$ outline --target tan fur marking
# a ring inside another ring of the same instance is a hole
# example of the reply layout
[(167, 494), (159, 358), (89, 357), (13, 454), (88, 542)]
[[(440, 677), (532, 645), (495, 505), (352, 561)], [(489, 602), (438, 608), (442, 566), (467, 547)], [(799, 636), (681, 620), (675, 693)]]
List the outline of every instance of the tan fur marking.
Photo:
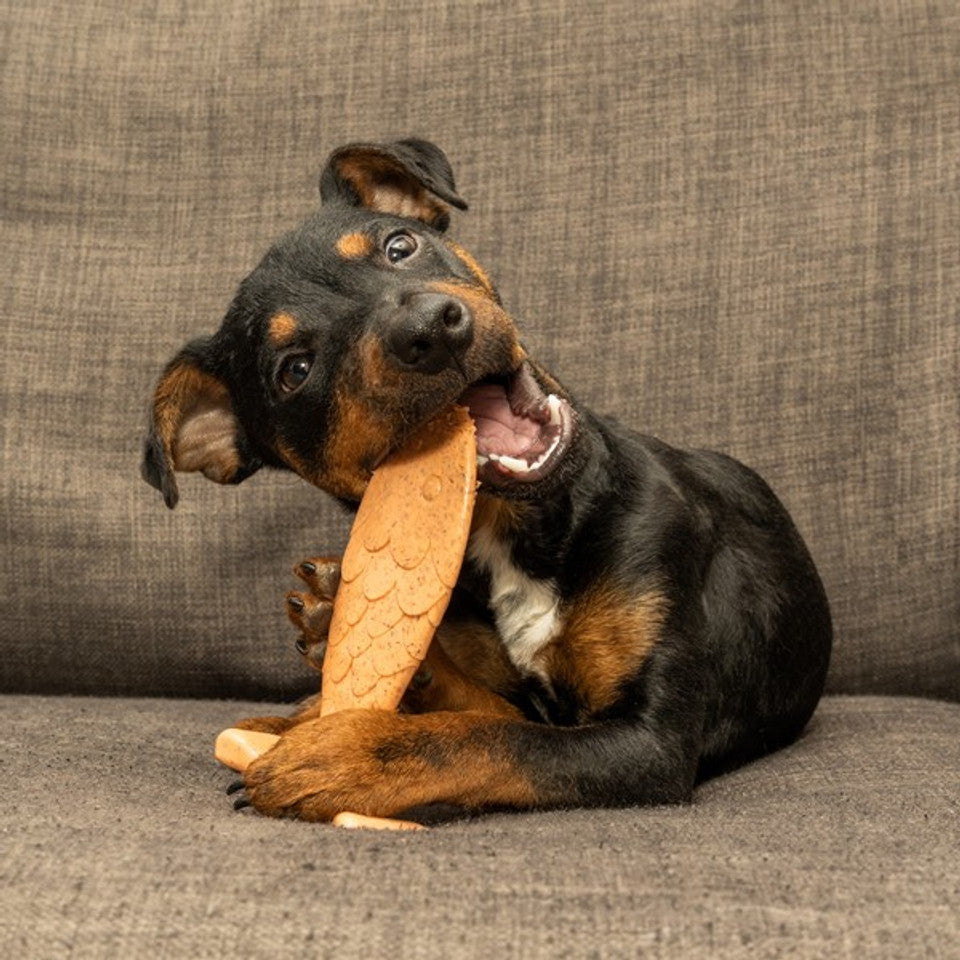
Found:
[(338, 160), (339, 175), (351, 183), (365, 207), (379, 212), (419, 219), (431, 224), (449, 211), (449, 207), (431, 194), (405, 172), (398, 163), (373, 152), (358, 151)]
[(334, 405), (331, 422), (336, 425), (327, 441), (323, 473), (323, 487), (337, 495), (359, 500), (370, 478), (375, 461), (384, 454), (393, 440), (396, 425), (377, 412), (370, 402), (370, 398), (381, 398), (403, 388), (403, 379), (399, 372), (386, 362), (381, 341), (377, 337), (367, 336), (359, 343), (353, 361), (344, 366), (334, 393)]
[(346, 259), (359, 259), (367, 256), (372, 252), (373, 246), (372, 240), (365, 234), (356, 232), (343, 235), (339, 238), (336, 245), (336, 249), (339, 255)]
[[(480, 622), (441, 623), (417, 676), (402, 700), (402, 710), (413, 713), (444, 711), (478, 711), (486, 714), (522, 719), (524, 714), (493, 690), (506, 692), (519, 687), (519, 677), (507, 658), (495, 631)], [(418, 682), (424, 675), (427, 682)]]
[(360, 367), (360, 379), (367, 389), (381, 390), (402, 390), (404, 381), (402, 373), (388, 361), (384, 354), (384, 347), (383, 342), (378, 336), (365, 335), (358, 344), (358, 352)]
[(349, 181), (358, 194), (363, 205), (372, 208), (375, 202), (376, 184), (388, 176), (397, 177), (390, 163), (385, 162), (383, 158), (372, 152), (360, 151), (340, 159), (337, 166), (340, 176)]
[(278, 440), (276, 444), (277, 452), (287, 465), (299, 476), (308, 482), (319, 486), (319, 472), (316, 467), (311, 466), (286, 444)]
[(297, 320), (289, 314), (281, 312), (274, 315), (270, 318), (268, 326), (268, 338), (275, 347), (284, 347), (292, 341), (297, 331)]
[(164, 445), (166, 455), (175, 469), (186, 472), (199, 470), (212, 480), (223, 483), (229, 482), (239, 469), (239, 457), (235, 448), (235, 424), (228, 390), (215, 378), (187, 363), (173, 368), (157, 385), (154, 400), (155, 428)]
[(197, 398), (208, 392), (216, 394), (218, 390), (225, 394), (224, 388), (210, 377), (187, 363), (173, 367), (157, 384), (154, 399), (154, 414), (157, 433), (163, 439), (168, 456), (172, 454), (172, 444), (183, 417), (195, 403)]
[(627, 596), (615, 587), (605, 584), (585, 592), (563, 614), (565, 625), (562, 634), (545, 649), (542, 655), (545, 668), (550, 677), (576, 690), (589, 711), (596, 712), (612, 704), (618, 695), (621, 684), (636, 672), (660, 638), (669, 605), (660, 590), (652, 589), (635, 597)]
[(396, 429), (374, 410), (366, 398), (403, 387), (398, 373), (385, 362), (380, 341), (370, 336), (359, 344), (353, 361), (344, 367), (335, 386), (330, 421), (332, 428), (325, 444), (322, 463), (312, 463), (305, 460), (283, 442), (277, 442), (277, 452), (290, 468), (304, 479), (334, 495), (357, 501), (361, 499), (376, 462), (389, 448)]
[(486, 290), (479, 289), (466, 281), (458, 280), (438, 281), (427, 285), (427, 289), (457, 297), (467, 301), (480, 302), (486, 305), (492, 305), (502, 312), (502, 308), (497, 304)]
[(323, 488), (336, 495), (356, 500), (361, 498), (372, 473), (375, 462), (389, 447), (394, 432), (391, 425), (378, 418), (359, 398), (354, 390), (342, 386), (335, 394), (333, 421), (336, 425), (326, 444), (326, 454), (322, 472)]
[(488, 294), (492, 297), (494, 296), (494, 287), (489, 277), (474, 257), (465, 249), (455, 242), (447, 240), (447, 244), (454, 253), (468, 268)]

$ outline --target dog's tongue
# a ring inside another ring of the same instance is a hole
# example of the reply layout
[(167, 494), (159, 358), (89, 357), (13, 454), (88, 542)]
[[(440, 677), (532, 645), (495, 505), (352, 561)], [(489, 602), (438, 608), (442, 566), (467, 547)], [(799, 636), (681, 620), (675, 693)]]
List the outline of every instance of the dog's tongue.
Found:
[(469, 388), (462, 396), (460, 402), (466, 405), (476, 427), (477, 452), (483, 457), (492, 453), (502, 456), (518, 457), (527, 451), (540, 438), (542, 427), (537, 421), (513, 412), (505, 388), (498, 384), (483, 384)]

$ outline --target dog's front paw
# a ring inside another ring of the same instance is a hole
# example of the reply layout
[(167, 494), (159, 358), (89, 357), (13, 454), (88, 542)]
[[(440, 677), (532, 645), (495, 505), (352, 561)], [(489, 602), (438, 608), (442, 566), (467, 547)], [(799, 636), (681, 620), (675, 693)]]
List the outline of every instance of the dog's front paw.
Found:
[(306, 591), (290, 591), (285, 596), (287, 616), (301, 633), (296, 642), (296, 649), (315, 670), (321, 670), (326, 647), (334, 600), (340, 581), (341, 567), (339, 558), (319, 557), (303, 561), (294, 567), (294, 573), (308, 586)]
[(286, 732), (274, 746), (251, 763), (244, 773), (245, 796), (237, 801), (236, 807), (251, 805), (261, 813), (276, 817), (298, 817), (305, 820), (328, 821), (341, 811), (384, 816), (405, 808), (402, 788), (391, 791), (385, 782), (384, 753), (396, 733), (397, 716), (386, 712), (363, 710), (345, 710), (329, 716), (300, 723)]

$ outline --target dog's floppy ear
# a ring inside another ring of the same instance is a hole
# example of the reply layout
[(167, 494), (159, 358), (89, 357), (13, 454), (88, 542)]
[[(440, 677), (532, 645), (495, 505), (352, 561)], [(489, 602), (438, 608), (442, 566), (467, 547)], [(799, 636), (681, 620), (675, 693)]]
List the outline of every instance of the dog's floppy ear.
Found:
[(447, 229), (450, 218), (450, 205), (465, 211), (467, 204), (456, 191), (452, 169), (443, 151), (431, 142), (417, 139), (406, 139), (387, 144), (355, 143), (337, 149), (330, 157), (320, 179), (320, 191), (323, 202), (345, 202), (380, 212), (418, 219), (440, 231)]
[(205, 368), (204, 359), (211, 341), (205, 339), (191, 342), (173, 358), (160, 377), (154, 395), (152, 411), (152, 425), (145, 440), (141, 473), (144, 479), (161, 492), (167, 506), (173, 508), (180, 497), (174, 471), (200, 471), (208, 478), (220, 483), (237, 483), (257, 470), (262, 463), (247, 452), (245, 438), (234, 412), (229, 390), (220, 378)]

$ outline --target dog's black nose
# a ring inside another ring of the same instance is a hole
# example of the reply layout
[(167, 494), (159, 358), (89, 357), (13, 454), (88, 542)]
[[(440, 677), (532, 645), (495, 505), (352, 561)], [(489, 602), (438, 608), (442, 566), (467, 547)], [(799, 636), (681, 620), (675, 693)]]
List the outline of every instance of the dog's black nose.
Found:
[(457, 364), (473, 340), (473, 321), (469, 309), (457, 299), (438, 293), (419, 293), (411, 296), (396, 315), (388, 322), (384, 337), (386, 351), (402, 368), (428, 374), (434, 374)]

